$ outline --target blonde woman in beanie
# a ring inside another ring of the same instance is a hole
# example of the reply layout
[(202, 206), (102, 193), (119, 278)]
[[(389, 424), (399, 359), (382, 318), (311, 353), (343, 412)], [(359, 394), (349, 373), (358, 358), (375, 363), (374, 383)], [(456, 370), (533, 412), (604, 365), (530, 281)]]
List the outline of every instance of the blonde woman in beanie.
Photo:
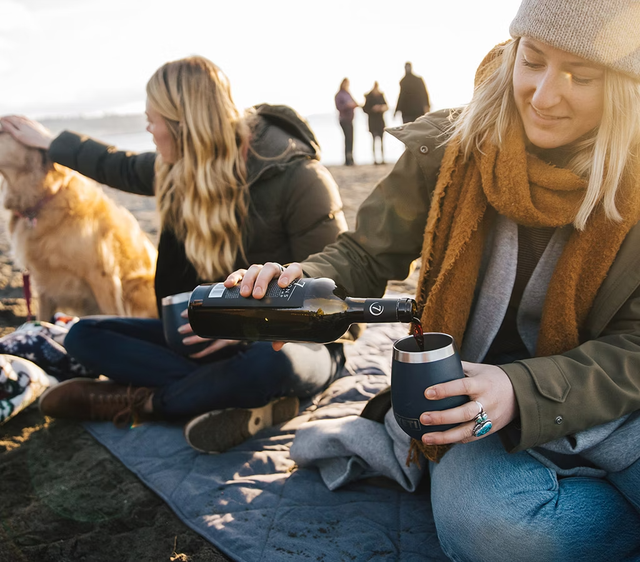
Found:
[[(360, 209), (356, 231), (342, 234), (336, 243), (299, 264), (290, 264), (282, 273), (270, 264), (237, 271), (226, 280), (227, 287), (240, 282), (242, 294), (260, 297), (268, 280), (278, 275), (281, 287), (300, 275), (332, 277), (354, 296), (381, 295), (388, 280), (405, 278), (414, 259), (423, 257), (417, 294), (425, 331), (452, 333), (464, 359), (465, 378), (424, 389), (428, 400), (466, 394), (471, 401), (455, 409), (422, 413), (422, 425), (458, 424), (448, 431), (427, 433), (410, 447), (414, 461), (420, 451), (429, 459), (433, 513), (443, 551), (455, 561), (627, 561), (640, 559), (640, 183), (640, 2), (631, 0), (524, 0), (510, 29), (513, 40), (494, 48), (478, 70), (473, 100), (461, 112), (436, 112), (392, 132), (407, 148), (390, 175), (381, 181)], [(374, 398), (381, 404), (388, 394)]]
[[(55, 138), (38, 123), (17, 116), (2, 119), (2, 130), (15, 136), (21, 142), (44, 149), (50, 159), (120, 190), (156, 197), (161, 226), (155, 282), (158, 311), (162, 316), (162, 299), (192, 291), (200, 282), (224, 279), (233, 269), (256, 260), (275, 259), (285, 262), (302, 259), (333, 241), (346, 228), (339, 191), (329, 172), (319, 163), (319, 146), (307, 123), (289, 107), (261, 105), (241, 113), (234, 104), (228, 79), (214, 63), (204, 57), (194, 56), (166, 63), (155, 72), (147, 84), (147, 130), (151, 133), (158, 152), (134, 154), (118, 150), (67, 130)], [(58, 418), (110, 420), (126, 426), (144, 419), (184, 420), (214, 410), (223, 413), (210, 422), (216, 430), (189, 444), (200, 450), (219, 452), (244, 440), (271, 420), (274, 424), (298, 413), (298, 398), (315, 394), (327, 385), (343, 360), (341, 345), (295, 345), (284, 355), (275, 352), (269, 344), (204, 339), (194, 336), (187, 322), (176, 337), (187, 346), (182, 354), (167, 344), (161, 319), (88, 317), (74, 325), (64, 341), (68, 352), (83, 364), (108, 377), (110, 382), (75, 378), (63, 382), (41, 397), (40, 408), (45, 415)]]

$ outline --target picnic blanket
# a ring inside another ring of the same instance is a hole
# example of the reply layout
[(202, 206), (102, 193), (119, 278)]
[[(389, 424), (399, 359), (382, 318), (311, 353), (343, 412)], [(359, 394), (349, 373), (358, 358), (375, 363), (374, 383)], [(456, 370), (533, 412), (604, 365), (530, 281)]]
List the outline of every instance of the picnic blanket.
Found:
[[(368, 399), (389, 383), (392, 341), (406, 334), (406, 327), (373, 324), (357, 342), (346, 349), (347, 361), (342, 373), (324, 392), (302, 407), (299, 416), (281, 426), (266, 429), (236, 448), (219, 455), (199, 454), (185, 443), (181, 427), (158, 423), (149, 423), (127, 430), (121, 430), (108, 423), (86, 423), (86, 428), (149, 487), (165, 500), (180, 519), (230, 557), (240, 562), (321, 561), (447, 561), (438, 543), (430, 506), (428, 478), (422, 479), (416, 487), (416, 474), (396, 468), (394, 474), (376, 478), (375, 462), (347, 455), (336, 464), (298, 466), (289, 454), (298, 427), (302, 433), (317, 432), (323, 421), (377, 424), (357, 417)], [(401, 486), (418, 488), (410, 494)]]

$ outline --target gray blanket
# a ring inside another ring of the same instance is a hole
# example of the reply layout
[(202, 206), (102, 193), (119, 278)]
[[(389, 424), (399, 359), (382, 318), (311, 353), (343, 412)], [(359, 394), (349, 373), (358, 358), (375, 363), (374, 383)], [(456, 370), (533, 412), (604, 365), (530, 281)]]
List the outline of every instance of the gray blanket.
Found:
[[(264, 430), (248, 441), (224, 454), (206, 455), (197, 453), (186, 444), (180, 427), (163, 424), (145, 424), (130, 430), (120, 430), (107, 423), (85, 424), (86, 428), (148, 486), (167, 502), (179, 518), (229, 556), (241, 562), (318, 561), (447, 561), (439, 545), (430, 508), (428, 478), (420, 480), (420, 471), (403, 469), (404, 448), (392, 445), (389, 450), (397, 461), (389, 477), (369, 478), (376, 473), (376, 457), (343, 459), (343, 470), (299, 467), (291, 458), (290, 451), (296, 429), (302, 426), (308, 429), (323, 421), (361, 423), (385, 432), (382, 425), (357, 417), (368, 399), (388, 384), (392, 341), (406, 334), (406, 328), (380, 325), (370, 327), (359, 341), (347, 348), (348, 360), (341, 377), (302, 411), (299, 417), (281, 426)], [(400, 486), (418, 489), (410, 494)]]

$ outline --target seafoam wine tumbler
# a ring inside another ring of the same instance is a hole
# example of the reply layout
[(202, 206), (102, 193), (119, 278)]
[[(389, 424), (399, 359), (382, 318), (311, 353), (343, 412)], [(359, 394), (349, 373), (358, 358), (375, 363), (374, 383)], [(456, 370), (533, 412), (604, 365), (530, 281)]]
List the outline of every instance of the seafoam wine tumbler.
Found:
[(418, 344), (413, 336), (404, 337), (394, 343), (391, 382), (392, 406), (396, 420), (402, 429), (411, 437), (419, 440), (424, 433), (447, 430), (457, 424), (431, 426), (425, 426), (420, 423), (419, 417), (423, 412), (445, 410), (459, 406), (469, 401), (468, 396), (457, 396), (436, 400), (427, 400), (423, 392), (430, 386), (464, 377), (461, 361), (452, 336), (444, 333), (424, 333), (424, 351), (420, 350)]

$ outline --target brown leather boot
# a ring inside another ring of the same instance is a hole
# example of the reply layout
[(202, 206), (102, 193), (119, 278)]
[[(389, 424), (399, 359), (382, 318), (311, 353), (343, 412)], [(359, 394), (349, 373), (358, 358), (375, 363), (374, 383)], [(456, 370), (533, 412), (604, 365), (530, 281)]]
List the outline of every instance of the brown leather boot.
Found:
[(116, 426), (121, 427), (132, 426), (153, 416), (143, 413), (143, 407), (149, 397), (153, 392), (152, 388), (127, 386), (108, 381), (100, 381), (84, 378), (75, 378), (60, 383), (46, 390), (39, 399), (39, 408), (42, 414), (50, 417), (86, 421), (112, 421)]

